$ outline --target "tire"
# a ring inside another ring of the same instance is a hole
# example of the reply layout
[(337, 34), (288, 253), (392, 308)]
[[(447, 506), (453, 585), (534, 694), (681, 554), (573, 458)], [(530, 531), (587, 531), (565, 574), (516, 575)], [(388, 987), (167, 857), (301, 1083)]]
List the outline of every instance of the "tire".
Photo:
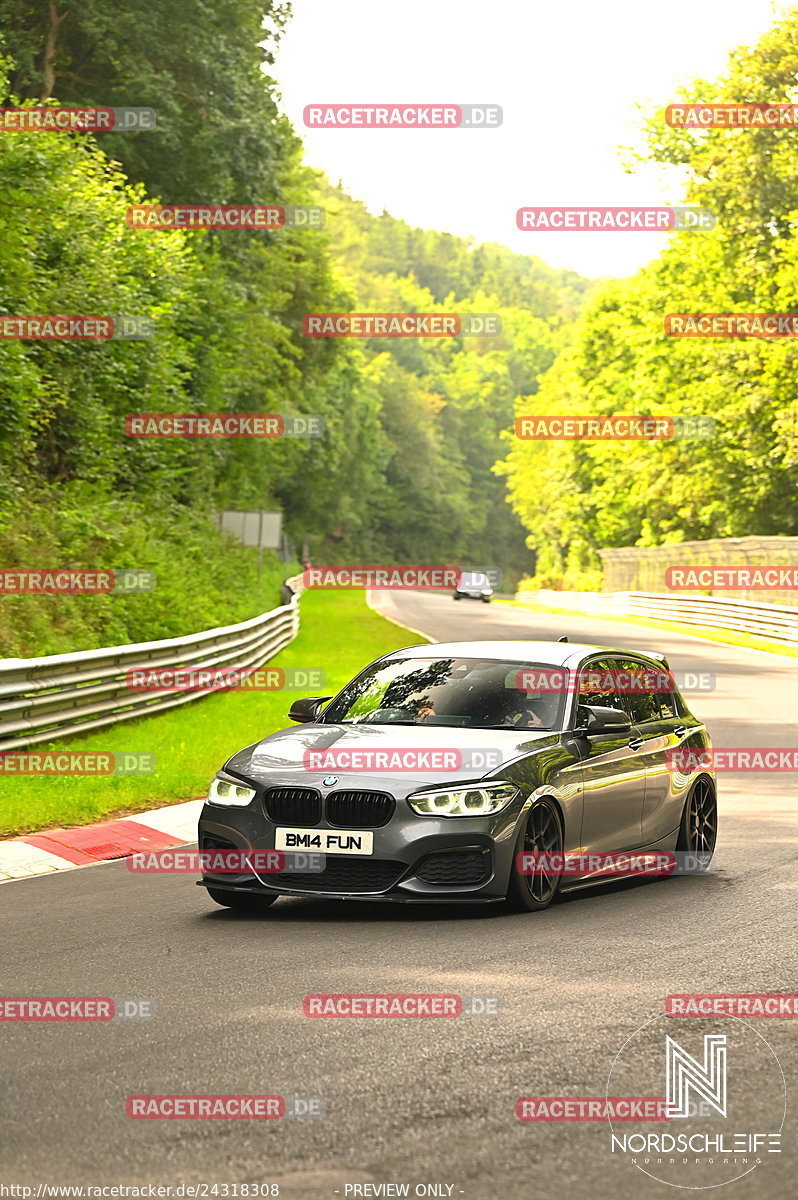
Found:
[(483, 597), (483, 602), (487, 604), (488, 603), (490, 603), (490, 597)]
[(552, 903), (560, 887), (561, 876), (537, 874), (523, 875), (516, 870), (516, 856), (525, 850), (546, 850), (557, 853), (563, 851), (563, 834), (562, 821), (558, 810), (553, 801), (543, 797), (532, 806), (520, 831), (515, 845), (507, 898), (513, 908), (520, 911), (541, 912)]
[(458, 601), (462, 598), (461, 596), (458, 592), (454, 592), (453, 599)]
[(256, 913), (269, 907), (278, 899), (278, 895), (261, 895), (250, 893), (235, 892), (209, 887), (206, 892), (215, 903), (224, 907)]
[(676, 852), (683, 852), (695, 856), (695, 862), (690, 866), (691, 871), (705, 872), (708, 868), (714, 852), (717, 836), (717, 800), (714, 787), (707, 778), (699, 778), (692, 787), (684, 806), (676, 847)]

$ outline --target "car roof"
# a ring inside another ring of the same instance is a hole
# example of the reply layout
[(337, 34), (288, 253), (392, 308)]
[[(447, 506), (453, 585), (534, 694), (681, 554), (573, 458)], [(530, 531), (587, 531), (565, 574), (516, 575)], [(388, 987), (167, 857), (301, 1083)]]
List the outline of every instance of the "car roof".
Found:
[(559, 666), (574, 665), (594, 654), (652, 657), (657, 658), (657, 654), (590, 644), (527, 640), (507, 640), (503, 641), (468, 641), (435, 643), (411, 646), (392, 652), (384, 657), (388, 658), (399, 655), (406, 657), (427, 657), (432, 654), (437, 657), (455, 657), (493, 659), (505, 661), (533, 662)]

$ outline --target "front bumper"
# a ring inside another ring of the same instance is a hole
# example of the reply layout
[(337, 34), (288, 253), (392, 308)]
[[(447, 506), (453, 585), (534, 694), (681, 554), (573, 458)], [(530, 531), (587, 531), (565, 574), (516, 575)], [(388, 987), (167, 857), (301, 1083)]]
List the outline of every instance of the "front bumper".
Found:
[[(373, 829), (373, 855), (327, 854), (324, 872), (248, 875), (204, 874), (200, 885), (239, 892), (407, 902), (496, 902), (506, 896), (518, 826), (525, 800), (520, 795), (502, 812), (489, 817), (443, 818), (417, 816), (403, 800), (397, 800), (396, 810), (387, 825)], [(230, 809), (206, 803), (199, 818), (199, 849), (273, 849), (276, 825), (267, 818), (258, 796), (246, 809)], [(323, 820), (315, 828), (322, 830), (335, 829)]]

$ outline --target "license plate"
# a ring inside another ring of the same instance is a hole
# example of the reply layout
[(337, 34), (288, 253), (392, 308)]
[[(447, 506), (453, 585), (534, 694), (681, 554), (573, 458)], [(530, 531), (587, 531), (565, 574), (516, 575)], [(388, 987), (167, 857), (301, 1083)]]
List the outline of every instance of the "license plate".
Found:
[(275, 832), (275, 849), (309, 851), (326, 854), (356, 854), (371, 855), (373, 851), (373, 833), (369, 831), (359, 831), (277, 828)]

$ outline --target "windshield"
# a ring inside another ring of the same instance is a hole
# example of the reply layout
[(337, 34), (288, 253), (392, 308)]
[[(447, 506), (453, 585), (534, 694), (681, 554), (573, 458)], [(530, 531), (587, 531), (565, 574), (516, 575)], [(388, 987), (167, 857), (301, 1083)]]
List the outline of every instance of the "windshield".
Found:
[(489, 579), (486, 575), (478, 573), (463, 573), (460, 577), (458, 586), (465, 589), (490, 589), (491, 587)]
[[(516, 728), (520, 730), (551, 730), (560, 728), (561, 711), (566, 690), (561, 678), (556, 689), (530, 690), (528, 681), (544, 679), (553, 672), (551, 665), (518, 662), (459, 658), (413, 657), (374, 664), (349, 684), (325, 711), (321, 720), (327, 723), (351, 723), (458, 726), (476, 728)], [(558, 675), (564, 678), (568, 673), (559, 670)]]

